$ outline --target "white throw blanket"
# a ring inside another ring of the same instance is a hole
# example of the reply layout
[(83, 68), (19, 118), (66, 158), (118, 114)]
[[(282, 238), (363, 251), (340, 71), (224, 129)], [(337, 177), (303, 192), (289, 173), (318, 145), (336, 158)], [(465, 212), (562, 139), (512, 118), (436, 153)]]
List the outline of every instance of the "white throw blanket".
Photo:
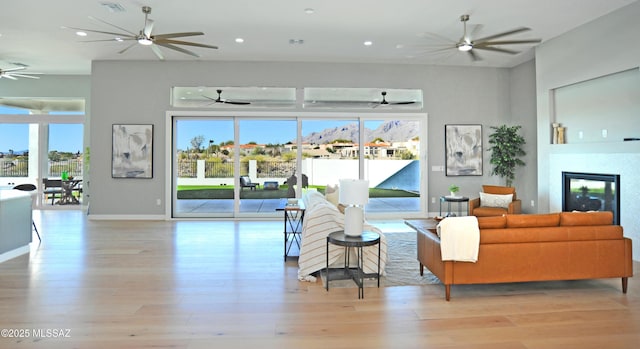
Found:
[(465, 216), (463, 217), (449, 217), (442, 220), (437, 226), (437, 233), (441, 240), (441, 253), (443, 261), (477, 262), (478, 257), (480, 236), (477, 217), (473, 216)]
[[(326, 268), (327, 259), (326, 252), (326, 238), (329, 233), (344, 229), (344, 215), (333, 205), (322, 198), (318, 199), (315, 194), (310, 193), (309, 198), (305, 197), (306, 210), (304, 219), (303, 230), (300, 252), (298, 278), (302, 281), (315, 281), (315, 277), (311, 274)], [(377, 273), (378, 245), (363, 247), (364, 259), (364, 269), (366, 273)], [(344, 266), (344, 248), (331, 244), (329, 251), (329, 266), (334, 267)], [(383, 274), (387, 259), (387, 251), (386, 238), (379, 229), (365, 223), (364, 229), (379, 233), (381, 237), (380, 247), (381, 251), (380, 266), (381, 273)], [(350, 262), (355, 264), (356, 258), (351, 257)]]

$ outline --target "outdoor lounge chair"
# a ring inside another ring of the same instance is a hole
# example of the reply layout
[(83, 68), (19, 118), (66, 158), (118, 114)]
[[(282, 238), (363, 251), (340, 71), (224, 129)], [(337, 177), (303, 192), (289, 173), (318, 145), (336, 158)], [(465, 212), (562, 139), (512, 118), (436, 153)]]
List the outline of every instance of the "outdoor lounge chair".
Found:
[(251, 180), (249, 176), (240, 176), (240, 186), (242, 191), (245, 187), (250, 188), (250, 190), (255, 190), (259, 185), (260, 184), (251, 182)]

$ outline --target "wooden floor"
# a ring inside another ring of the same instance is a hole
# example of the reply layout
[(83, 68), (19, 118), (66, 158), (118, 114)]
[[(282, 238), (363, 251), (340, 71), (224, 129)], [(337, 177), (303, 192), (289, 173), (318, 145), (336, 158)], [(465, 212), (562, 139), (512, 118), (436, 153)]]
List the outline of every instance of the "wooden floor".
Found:
[(451, 302), (445, 302), (442, 285), (366, 288), (364, 300), (357, 300), (357, 290), (353, 288), (333, 288), (328, 292), (318, 283), (298, 282), (296, 259), (283, 262), (281, 222), (185, 221), (88, 221), (81, 211), (43, 211), (34, 216), (42, 237), (42, 244), (34, 243), (30, 254), (0, 263), (0, 348), (323, 348), (479, 348), (486, 349), (521, 348), (637, 348), (640, 341), (640, 281), (630, 278), (628, 295), (621, 293), (620, 279), (495, 285), (453, 286)]

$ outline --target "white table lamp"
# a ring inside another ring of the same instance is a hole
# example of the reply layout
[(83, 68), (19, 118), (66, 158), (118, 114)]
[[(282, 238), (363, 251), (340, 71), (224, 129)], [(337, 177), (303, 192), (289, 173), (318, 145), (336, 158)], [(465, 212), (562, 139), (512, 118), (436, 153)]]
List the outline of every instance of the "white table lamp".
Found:
[(339, 203), (346, 205), (345, 211), (344, 226), (345, 235), (352, 236), (360, 236), (362, 232), (364, 220), (364, 205), (368, 204), (369, 196), (369, 181), (367, 180), (343, 179), (339, 181)]

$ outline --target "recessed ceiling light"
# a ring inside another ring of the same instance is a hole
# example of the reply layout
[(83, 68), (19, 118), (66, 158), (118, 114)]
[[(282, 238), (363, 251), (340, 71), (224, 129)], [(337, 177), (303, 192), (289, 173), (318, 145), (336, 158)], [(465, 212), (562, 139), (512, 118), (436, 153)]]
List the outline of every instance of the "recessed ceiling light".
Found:
[(78, 36), (84, 37), (87, 36), (87, 33), (83, 31), (77, 31), (76, 34)]
[(365, 41), (364, 44), (366, 46), (370, 46), (374, 43), (371, 41)]
[(290, 44), (295, 45), (301, 45), (305, 42), (304, 41), (303, 39), (290, 39), (289, 42)]
[(237, 43), (243, 43), (244, 41), (244, 39), (242, 38), (236, 38), (235, 41)]
[(307, 8), (303, 11), (307, 14), (312, 14), (316, 11), (312, 8)]

